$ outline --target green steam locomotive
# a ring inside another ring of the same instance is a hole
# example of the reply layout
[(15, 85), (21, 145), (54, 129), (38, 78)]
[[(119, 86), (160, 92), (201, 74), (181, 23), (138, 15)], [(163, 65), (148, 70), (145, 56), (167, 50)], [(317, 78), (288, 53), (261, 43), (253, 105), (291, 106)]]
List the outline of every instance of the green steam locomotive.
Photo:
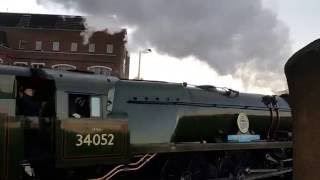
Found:
[[(95, 74), (44, 69), (32, 69), (24, 67), (0, 66), (0, 179), (124, 179), (129, 177), (138, 179), (229, 179), (263, 178), (283, 175), (291, 172), (292, 136), (291, 110), (284, 96), (269, 96), (240, 93), (234, 90), (206, 85), (200, 86), (192, 86), (185, 83), (172, 83), (151, 81), (125, 80)], [(31, 97), (25, 102), (26, 90), (32, 90)]]

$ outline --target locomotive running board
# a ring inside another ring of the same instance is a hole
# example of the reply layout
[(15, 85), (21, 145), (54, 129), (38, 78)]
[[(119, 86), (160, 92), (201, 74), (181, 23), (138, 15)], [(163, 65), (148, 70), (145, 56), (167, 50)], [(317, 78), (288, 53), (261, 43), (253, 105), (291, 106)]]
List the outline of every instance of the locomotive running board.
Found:
[(144, 145), (136, 144), (132, 144), (131, 147), (131, 153), (133, 154), (150, 153), (160, 153), (181, 152), (210, 151), (233, 150), (267, 149), (290, 148), (292, 148), (292, 141), (282, 141), (268, 142), (264, 141), (262, 142), (237, 143), (202, 143), (198, 142), (186, 143), (168, 143), (146, 144), (142, 144)]
[[(289, 168), (285, 169), (281, 169), (280, 171), (280, 169), (274, 172), (267, 173), (263, 173), (261, 174), (257, 173), (256, 175), (245, 175), (240, 179), (247, 180), (258, 180), (263, 179), (276, 177), (285, 175), (286, 174), (292, 173), (292, 168)], [(229, 177), (225, 177), (227, 178), (220, 178), (206, 179), (209, 180), (228, 180), (232, 179)]]
[(244, 177), (244, 180), (254, 180), (263, 179), (275, 177), (280, 176), (294, 172), (292, 168), (287, 168), (285, 169), (280, 169), (276, 171), (268, 173), (263, 173), (261, 174), (257, 173), (254, 175), (249, 175)]

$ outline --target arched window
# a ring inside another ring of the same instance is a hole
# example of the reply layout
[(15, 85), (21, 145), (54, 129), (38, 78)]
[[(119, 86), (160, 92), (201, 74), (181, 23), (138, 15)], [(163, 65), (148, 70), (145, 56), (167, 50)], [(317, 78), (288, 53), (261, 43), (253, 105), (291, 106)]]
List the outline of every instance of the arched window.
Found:
[(52, 66), (53, 69), (66, 70), (75, 70), (76, 68), (77, 67), (69, 64), (57, 64)]
[(86, 69), (89, 71), (91, 71), (95, 73), (96, 74), (100, 74), (105, 75), (109, 76), (107, 75), (111, 75), (112, 68), (111, 68), (104, 66), (91, 66)]
[(27, 67), (28, 66), (28, 62), (15, 62), (12, 64), (16, 66), (20, 66)]
[(45, 63), (31, 63), (31, 67), (34, 68), (44, 68), (45, 67)]

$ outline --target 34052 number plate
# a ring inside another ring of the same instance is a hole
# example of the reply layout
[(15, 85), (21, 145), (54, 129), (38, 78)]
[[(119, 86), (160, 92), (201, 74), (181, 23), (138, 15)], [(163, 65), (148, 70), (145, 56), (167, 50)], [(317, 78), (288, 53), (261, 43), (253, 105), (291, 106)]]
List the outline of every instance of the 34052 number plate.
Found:
[(85, 146), (83, 145), (89, 146), (93, 145), (94, 146), (114, 146), (114, 138), (115, 138), (114, 134), (108, 134), (104, 133), (102, 134), (85, 134), (87, 135), (80, 134), (76, 134), (77, 140), (77, 141), (75, 144), (75, 146), (79, 147), (80, 146)]

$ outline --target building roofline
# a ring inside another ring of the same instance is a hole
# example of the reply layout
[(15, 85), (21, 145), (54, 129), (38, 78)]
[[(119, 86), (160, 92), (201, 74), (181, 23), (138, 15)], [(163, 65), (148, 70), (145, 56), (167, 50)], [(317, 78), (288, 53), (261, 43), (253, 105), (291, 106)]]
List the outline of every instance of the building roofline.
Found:
[[(21, 13), (14, 13), (0, 12), (0, 26), (2, 27), (21, 28), (44, 29), (65, 30), (78, 30), (82, 31), (87, 29), (87, 26), (85, 21), (86, 17), (87, 16), (73, 15), (69, 15), (47, 14), (43, 14)], [(126, 34), (126, 30), (127, 29), (123, 28), (117, 33), (122, 33)], [(108, 27), (105, 28), (108, 29)]]
[(68, 17), (72, 18), (73, 17), (80, 17), (82, 18), (87, 16), (78, 15), (74, 15), (58, 14), (54, 14), (38, 13), (24, 13), (20, 12), (22, 13), (18, 12), (4, 12), (0, 11), (0, 15), (3, 14), (9, 14), (24, 15), (40, 15), (53, 16), (57, 16)]

